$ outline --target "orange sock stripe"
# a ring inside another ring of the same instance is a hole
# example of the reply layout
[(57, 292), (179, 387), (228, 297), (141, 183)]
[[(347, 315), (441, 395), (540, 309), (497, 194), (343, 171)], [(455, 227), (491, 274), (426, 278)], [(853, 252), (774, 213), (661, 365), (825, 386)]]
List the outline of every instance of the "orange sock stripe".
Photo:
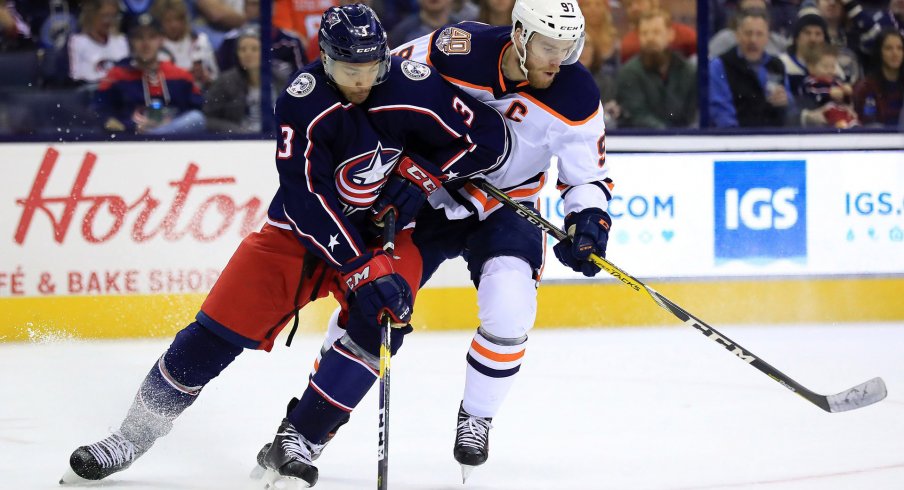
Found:
[(494, 352), (479, 344), (476, 340), (472, 340), (471, 348), (473, 349), (481, 355), (491, 360), (498, 362), (510, 362), (519, 360), (524, 357), (525, 350), (523, 349), (517, 352), (509, 354), (503, 354)]

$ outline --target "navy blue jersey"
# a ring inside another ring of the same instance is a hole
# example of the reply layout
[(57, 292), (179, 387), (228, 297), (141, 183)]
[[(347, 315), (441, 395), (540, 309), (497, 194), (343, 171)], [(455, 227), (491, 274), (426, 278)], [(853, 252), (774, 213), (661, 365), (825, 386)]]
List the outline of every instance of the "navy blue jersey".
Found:
[(321, 64), (313, 63), (300, 72), (277, 100), (275, 111), (280, 133), (276, 155), (276, 161), (280, 182), (279, 188), (269, 208), (268, 217), (271, 224), (293, 230), (306, 248), (337, 267), (365, 252), (365, 243), (360, 232), (368, 215), (362, 211), (371, 206), (401, 155), (401, 147), (384, 143), (371, 125), (363, 109), (344, 100), (337, 90), (331, 87)]
[(509, 139), (508, 130), (501, 114), (445, 81), (434, 69), (426, 65), (393, 56), (388, 80), (374, 88), (362, 107), (366, 108), (375, 129), (383, 137), (404, 148), (404, 153), (447, 182), (451, 182), (494, 170), (502, 164), (509, 152)]
[(397, 58), (392, 63), (389, 79), (374, 87), (365, 103), (360, 106), (348, 103), (330, 83), (321, 64), (316, 62), (304, 68), (277, 100), (276, 117), (280, 132), (276, 157), (280, 186), (269, 208), (268, 220), (272, 225), (293, 230), (304, 246), (338, 268), (365, 251), (365, 238), (361, 232), (365, 227), (369, 209), (397, 164), (403, 151), (428, 169), (448, 180), (460, 179), (491, 170), (502, 164), (509, 147), (508, 133), (503, 119), (498, 113), (443, 81), (441, 77), (424, 65)]

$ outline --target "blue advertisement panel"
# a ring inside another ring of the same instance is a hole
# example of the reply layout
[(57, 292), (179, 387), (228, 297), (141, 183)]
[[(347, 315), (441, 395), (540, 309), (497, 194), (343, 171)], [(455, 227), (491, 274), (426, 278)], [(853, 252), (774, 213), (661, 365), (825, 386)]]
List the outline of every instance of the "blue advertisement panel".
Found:
[(807, 219), (806, 160), (723, 161), (714, 162), (714, 220), (715, 258), (717, 263), (724, 260), (746, 260), (756, 262), (784, 259), (805, 262), (807, 257)]

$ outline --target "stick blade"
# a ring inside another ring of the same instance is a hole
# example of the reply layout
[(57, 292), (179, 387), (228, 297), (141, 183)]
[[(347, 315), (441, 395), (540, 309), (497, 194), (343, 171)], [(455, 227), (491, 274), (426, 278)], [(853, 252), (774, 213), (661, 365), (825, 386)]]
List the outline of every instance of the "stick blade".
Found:
[(868, 381), (837, 394), (828, 396), (827, 399), (830, 411), (834, 413), (847, 411), (864, 407), (878, 402), (887, 397), (887, 390), (884, 382), (879, 376)]

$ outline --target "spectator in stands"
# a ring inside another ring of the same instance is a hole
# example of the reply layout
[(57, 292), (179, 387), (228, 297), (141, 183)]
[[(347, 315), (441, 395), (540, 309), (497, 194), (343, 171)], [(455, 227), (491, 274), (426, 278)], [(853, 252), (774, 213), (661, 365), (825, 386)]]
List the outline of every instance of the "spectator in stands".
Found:
[(868, 65), (875, 60), (873, 56), (876, 50), (875, 46), (879, 34), (885, 30), (895, 30), (904, 35), (904, 0), (891, 0), (887, 4), (887, 8), (877, 9), (864, 8), (864, 0), (842, 0), (843, 7), (851, 24), (851, 28), (848, 34), (849, 38), (849, 45), (856, 49), (865, 72), (871, 72), (880, 67)]
[[(316, 38), (323, 12), (330, 7), (339, 5), (339, 0), (308, 0), (304, 1), (286, 0), (275, 0), (273, 4), (273, 25), (277, 28), (297, 34), (306, 48), (312, 44), (317, 45)], [(248, 18), (257, 22), (260, 15), (256, 15)], [(258, 5), (260, 0), (254, 0)]]
[[(202, 32), (207, 35), (214, 50), (218, 49), (223, 40), (226, 33), (232, 29), (239, 28), (246, 24), (248, 20), (244, 14), (244, 0), (187, 0), (190, 11), (192, 29), (196, 32)], [(144, 4), (150, 0), (132, 0)]]
[[(261, 55), (261, 45), (259, 37), (254, 32), (246, 31), (237, 38), (237, 66), (222, 73), (206, 94), (204, 109), (208, 131), (220, 133), (253, 133), (261, 131), (261, 81), (260, 77)], [(271, 100), (276, 100), (275, 93)]]
[(202, 25), (206, 25), (213, 29), (224, 32), (232, 29), (240, 27), (246, 23), (247, 19), (243, 11), (243, 4), (241, 0), (193, 0), (193, 6), (196, 14), (193, 19), (193, 23), (197, 26)]
[(750, 10), (741, 12), (738, 18), (736, 32), (738, 47), (710, 61), (709, 114), (713, 125), (717, 127), (774, 127), (783, 126), (796, 115), (784, 66), (781, 61), (765, 52), (769, 29), (768, 14), (764, 11)]
[(800, 0), (772, 0), (768, 10), (771, 19), (770, 30), (789, 40), (793, 40), (794, 27), (798, 19), (802, 1)]
[(829, 126), (841, 129), (845, 129), (859, 125), (856, 114), (851, 104), (852, 86), (837, 76), (836, 69), (838, 62), (838, 49), (831, 45), (825, 45), (809, 54), (805, 60), (807, 64), (808, 75), (804, 80), (802, 99), (802, 124), (807, 125)]
[(620, 127), (630, 127), (660, 129), (675, 127), (688, 127), (695, 123), (697, 110), (696, 68), (668, 48), (676, 33), (671, 27), (672, 21), (670, 13), (660, 8), (641, 14), (637, 27), (640, 49), (639, 54), (626, 63), (618, 72), (618, 102), (621, 108)]
[(779, 57), (784, 64), (791, 90), (792, 96), (797, 97), (802, 94), (803, 80), (808, 74), (805, 62), (803, 60), (828, 42), (828, 30), (826, 21), (819, 14), (809, 10), (804, 10), (794, 26), (792, 43), (788, 50)]
[(606, 0), (579, 0), (579, 5), (585, 19), (585, 43), (579, 60), (592, 74), (600, 92), (605, 111), (604, 114), (607, 127), (615, 128), (621, 111), (616, 99), (617, 93), (616, 75), (620, 64), (617, 33), (608, 4)]
[(164, 38), (161, 50), (164, 59), (185, 70), (191, 72), (196, 83), (205, 89), (216, 78), (219, 72), (215, 56), (208, 37), (204, 32), (194, 32), (190, 27), (189, 10), (184, 0), (155, 0), (150, 12), (161, 26)]
[(514, 5), (514, 0), (480, 0), (479, 9), (477, 20), (488, 25), (501, 26), (512, 25), (511, 15)]
[(459, 21), (477, 21), (480, 12), (478, 6), (470, 0), (453, 0), (452, 7), (452, 15)]
[(9, 1), (4, 5), (0, 5), (0, 52), (27, 49), (32, 49), (36, 47), (31, 35), (31, 30), (29, 26), (22, 18), (16, 9), (15, 2)]
[[(624, 63), (639, 52), (639, 42), (637, 32), (637, 25), (641, 16), (646, 13), (659, 8), (659, 0), (624, 0), (623, 4), (625, 7), (629, 23), (629, 30), (621, 39), (621, 59)], [(676, 22), (671, 23), (676, 34), (669, 48), (688, 59), (695, 57), (697, 52), (697, 34), (695, 28)]]
[(901, 115), (904, 110), (904, 44), (904, 35), (894, 30), (885, 30), (877, 37), (874, 55), (876, 62), (872, 65), (877, 67), (870, 71), (854, 88), (854, 103), (856, 111), (863, 125), (874, 125), (895, 126), (901, 122)]
[(828, 43), (837, 49), (837, 62), (844, 74), (845, 81), (849, 84), (855, 83), (861, 77), (862, 72), (857, 54), (849, 48), (847, 29), (847, 18), (842, 6), (841, 0), (805, 0), (801, 12), (809, 9), (820, 14), (827, 23)]
[(389, 34), (389, 46), (397, 46), (427, 34), (445, 25), (458, 22), (458, 18), (452, 14), (453, 0), (417, 0), (420, 7), (419, 12), (414, 13), (401, 20)]
[[(306, 57), (304, 44), (301, 38), (293, 32), (278, 27), (274, 24), (271, 29), (271, 69), (274, 85), (281, 88), (285, 85), (292, 74), (311, 60), (319, 57), (319, 49), (315, 49), (313, 57)], [(260, 12), (259, 8), (260, 0), (246, 0), (244, 5), (246, 17), (251, 20), (244, 26), (227, 33), (220, 47), (217, 51), (217, 62), (221, 71), (228, 70), (237, 65), (237, 41), (240, 36), (249, 31), (259, 36), (260, 28), (259, 22)], [(316, 39), (310, 46), (317, 47)]]
[(387, 32), (391, 32), (400, 21), (412, 14), (416, 14), (419, 10), (418, 0), (383, 0), (382, 10), (375, 10), (379, 15), (384, 28)]
[[(736, 18), (732, 18), (729, 25), (725, 28), (720, 30), (713, 35), (710, 40), (708, 46), (709, 55), (710, 59), (720, 56), (731, 49), (735, 48), (737, 44), (735, 33), (737, 23)], [(769, 39), (766, 48), (766, 52), (773, 56), (778, 56), (787, 49), (789, 42), (786, 38), (775, 32), (770, 30), (769, 35)], [(768, 10), (768, 0), (741, 0), (739, 4), (739, 8), (736, 14), (740, 11), (753, 9), (760, 10)]]
[(607, 69), (602, 56), (597, 54), (596, 42), (589, 34), (585, 34), (585, 43), (578, 61), (587, 68), (593, 76), (594, 81), (600, 92), (600, 97), (604, 107), (604, 116), (606, 127), (612, 130), (618, 126), (618, 119), (621, 113), (621, 109), (617, 101), (617, 88), (616, 71)]
[[(620, 62), (618, 55), (619, 45), (617, 30), (614, 24), (607, 0), (579, 0), (579, 6), (585, 18), (585, 34), (593, 39), (595, 54), (602, 58), (604, 64), (610, 65), (613, 71), (617, 69)], [(587, 42), (585, 39), (585, 47)]]
[(77, 27), (76, 17), (83, 2), (79, 0), (56, 0), (42, 1), (6, 0), (7, 5), (15, 4), (15, 9), (28, 26), (30, 30), (32, 38), (44, 48), (63, 48), (71, 33), (75, 31)]
[(204, 117), (201, 111), (202, 100), (200, 92), (190, 73), (166, 61), (158, 61), (163, 38), (159, 25), (152, 15), (145, 13), (127, 22), (131, 56), (116, 64), (99, 85), (97, 96), (97, 107), (107, 131), (122, 131), (127, 130), (142, 134), (162, 135), (204, 130)]
[(69, 49), (70, 78), (78, 82), (96, 83), (101, 80), (115, 63), (129, 55), (129, 47), (126, 38), (116, 29), (119, 13), (117, 0), (88, 0), (83, 4), (79, 19), (80, 32), (71, 36), (68, 43)]

